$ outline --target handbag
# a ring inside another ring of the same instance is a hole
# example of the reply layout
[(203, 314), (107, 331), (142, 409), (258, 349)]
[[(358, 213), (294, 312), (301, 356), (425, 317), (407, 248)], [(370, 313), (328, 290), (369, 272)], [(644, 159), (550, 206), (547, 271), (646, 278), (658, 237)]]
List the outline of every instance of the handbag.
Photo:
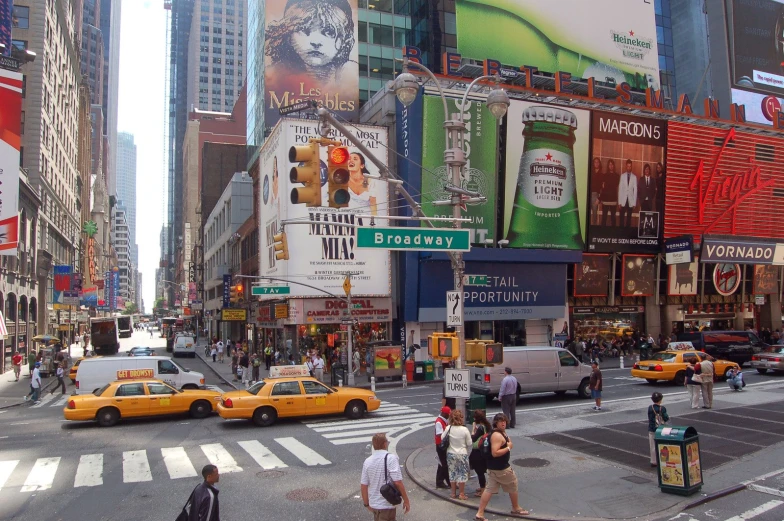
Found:
[(385, 483), (380, 487), (380, 492), (386, 501), (393, 505), (399, 505), (402, 501), (402, 496), (401, 494), (389, 477), (387, 466), (387, 459), (390, 454), (386, 454), (384, 459), (385, 477)]
[(190, 515), (188, 509), (189, 506), (193, 497), (193, 491), (186, 503), (182, 508), (180, 513), (174, 521), (189, 521)]
[(452, 429), (450, 425), (442, 434), (441, 437), (441, 442), (439, 446), (440, 449), (444, 451), (448, 449), (450, 444), (450, 440), (448, 435), (447, 432)]
[(702, 383), (703, 381), (702, 376), (699, 374), (694, 374), (692, 377), (692, 381), (696, 383)]

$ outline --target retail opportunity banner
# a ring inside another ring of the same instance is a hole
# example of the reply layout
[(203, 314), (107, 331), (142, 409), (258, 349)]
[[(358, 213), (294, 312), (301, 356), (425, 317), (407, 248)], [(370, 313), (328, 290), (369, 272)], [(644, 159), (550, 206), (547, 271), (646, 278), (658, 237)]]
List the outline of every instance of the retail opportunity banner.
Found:
[(588, 230), (588, 250), (594, 252), (636, 252), (658, 253), (661, 249), (665, 179), (666, 122), (662, 121), (604, 112), (594, 112), (592, 119), (592, 153), (590, 167), (590, 224)]
[(784, 72), (782, 65), (784, 57), (784, 3), (778, 0), (732, 0), (732, 11), (728, 26), (732, 28), (732, 50), (731, 55), (734, 85), (740, 88), (780, 96), (784, 95)]
[(265, 93), (265, 127), (272, 128), (280, 118), (279, 109), (300, 101), (312, 100), (321, 102), (328, 109), (349, 120), (356, 120), (359, 107), (359, 82), (357, 0), (268, 0), (265, 5), (264, 85)]
[[(348, 147), (350, 154), (348, 165), (350, 176), (349, 188), (350, 200), (349, 207), (338, 209), (328, 207), (327, 178), (327, 148), (322, 146), (321, 168), (322, 202), (325, 206), (309, 208), (302, 204), (291, 204), (290, 197), (291, 188), (303, 186), (289, 181), (291, 167), (299, 165), (288, 161), (290, 147), (307, 145), (309, 138), (319, 137), (317, 122), (302, 120), (285, 119), (280, 121), (264, 145), (261, 152), (260, 243), (261, 275), (290, 281), (291, 296), (307, 296), (344, 295), (343, 285), (347, 272), (351, 272), (352, 295), (389, 296), (391, 289), (390, 255), (387, 249), (356, 249), (356, 228), (337, 225), (370, 226), (372, 216), (387, 216), (389, 206), (387, 183), (371, 178), (379, 175), (378, 168), (341, 135), (333, 133), (329, 138), (341, 141)], [(374, 155), (384, 162), (388, 161), (386, 128), (354, 124), (352, 131)], [(282, 230), (284, 220), (290, 260), (275, 260), (274, 236)], [(297, 225), (297, 220), (311, 222)], [(298, 285), (297, 281), (315, 288)]]
[(559, 71), (571, 73), (575, 78), (593, 77), (601, 81), (612, 78), (616, 83), (627, 82), (633, 87), (643, 89), (648, 87), (659, 88), (659, 69), (654, 4), (653, 0), (518, 0), (511, 2), (500, 0), (458, 0), (456, 4), (457, 50), (464, 57), (480, 60), (492, 59), (511, 66), (533, 66), (542, 71), (553, 73)]
[(21, 133), (21, 112), (23, 75), (18, 73), (0, 69), (0, 186), (0, 251), (0, 255), (16, 256), (18, 244), (18, 210), (19, 176)]
[[(471, 223), (463, 223), (462, 227), (471, 230), (471, 243), (485, 244), (489, 241), (495, 242), (496, 231), (498, 123), (483, 100), (470, 100), (462, 107), (460, 99), (447, 98), (450, 114), (461, 113), (466, 129), (463, 139), (467, 164), (463, 168), (460, 187), (486, 197), (488, 202), (481, 204), (467, 204), (462, 211), (463, 217), (470, 218)], [(445, 135), (443, 126), (444, 116), (443, 104), (440, 97), (424, 96), (422, 127), (422, 164), (421, 203), (425, 215), (432, 217), (452, 217), (451, 206), (434, 206), (433, 201), (449, 200), (452, 193), (445, 191), (445, 186), (453, 184), (448, 168), (444, 163)], [(450, 222), (436, 222), (437, 227), (452, 227)]]
[(584, 110), (563, 108), (521, 101), (512, 101), (507, 114), (506, 158), (503, 237), (511, 248), (537, 248), (583, 250), (585, 238), (587, 177), (589, 150), (590, 113)]

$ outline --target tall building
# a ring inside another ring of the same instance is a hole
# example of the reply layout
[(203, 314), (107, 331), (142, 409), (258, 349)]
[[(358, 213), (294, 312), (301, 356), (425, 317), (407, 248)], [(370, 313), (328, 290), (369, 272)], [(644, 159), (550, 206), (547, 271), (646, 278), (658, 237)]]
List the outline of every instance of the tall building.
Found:
[(136, 163), (137, 153), (133, 134), (121, 131), (118, 135), (117, 156), (117, 198), (124, 203), (127, 213), (127, 218), (130, 234), (131, 257), (134, 266), (138, 266), (138, 249), (136, 239)]
[(91, 94), (91, 101), (94, 105), (103, 103), (104, 95), (104, 48), (103, 33), (100, 26), (101, 0), (84, 0), (82, 23), (81, 46), (81, 73), (88, 78)]
[(127, 210), (122, 201), (118, 201), (113, 208), (113, 222), (111, 234), (113, 247), (117, 255), (118, 262), (120, 286), (118, 293), (126, 302), (132, 300), (132, 289), (135, 293), (135, 289), (132, 285), (133, 275), (132, 277), (133, 264), (131, 260), (131, 246)]
[(101, 0), (100, 15), (100, 27), (103, 35), (104, 51), (104, 84), (103, 91), (104, 133), (108, 138), (108, 162), (105, 166), (107, 177), (109, 196), (116, 195), (116, 159), (119, 86), (120, 38), (121, 16), (121, 0)]

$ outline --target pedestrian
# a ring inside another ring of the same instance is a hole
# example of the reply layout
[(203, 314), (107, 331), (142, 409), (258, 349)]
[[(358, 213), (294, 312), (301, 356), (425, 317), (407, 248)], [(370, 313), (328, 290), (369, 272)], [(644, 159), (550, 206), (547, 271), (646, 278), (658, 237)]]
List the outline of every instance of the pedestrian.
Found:
[(361, 366), (361, 354), (359, 350), (360, 349), (355, 348), (355, 349), (352, 356), (353, 366), (352, 370), (355, 375), (359, 374)]
[(295, 365), (295, 362), (294, 357), (291, 353), (288, 357), (288, 365)]
[(486, 479), (487, 467), (485, 458), (478, 445), (480, 440), (491, 432), (492, 428), (486, 417), (485, 413), (482, 409), (478, 409), (473, 412), (472, 439), (473, 443), (471, 452), (469, 456), (469, 463), (470, 467), (477, 475), (479, 487), (473, 495), (480, 498), (486, 487)]
[(58, 384), (53, 389), (51, 392), (52, 395), (58, 388), (62, 388), (62, 392), (61, 396), (64, 396), (66, 393), (66, 384), (64, 379), (66, 363), (64, 361), (57, 365), (56, 376), (58, 380)]
[(260, 373), (261, 359), (258, 354), (254, 354), (252, 362), (252, 381), (254, 382), (259, 381), (260, 377)]
[(589, 388), (591, 391), (591, 396), (595, 401), (595, 406), (592, 408), (596, 411), (601, 411), (602, 389), (602, 374), (597, 361), (595, 359), (592, 363), (592, 370), (589, 382)]
[(36, 354), (34, 350), (31, 350), (29, 353), (27, 358), (29, 370), (29, 377), (32, 378), (35, 364), (36, 360)]
[(685, 371), (685, 381), (684, 383), (687, 389), (690, 399), (691, 408), (695, 409), (699, 408), (700, 393), (701, 387), (701, 378), (697, 375), (695, 366), (696, 358), (694, 357), (684, 357), (684, 362), (688, 363)]
[(741, 391), (746, 384), (743, 380), (743, 376), (742, 372), (740, 368), (732, 368), (727, 371), (727, 381), (730, 389), (736, 391)]
[(314, 359), (313, 364), (313, 371), (315, 376), (319, 381), (323, 381), (324, 365), (324, 361), (319, 353), (317, 352)]
[(516, 421), (515, 412), (518, 395), (518, 384), (517, 379), (513, 376), (511, 367), (506, 367), (505, 372), (506, 376), (502, 379), (499, 395), (499, 399), (501, 403), (502, 410), (509, 422), (508, 428), (515, 428)]
[(264, 350), (265, 365), (265, 369), (268, 371), (270, 370), (272, 363), (273, 353), (273, 349), (272, 347), (268, 342)]
[[(469, 465), (469, 455), (473, 442), (471, 438), (471, 433), (465, 425), (463, 412), (459, 410), (454, 410), (450, 412), (449, 420), (449, 424), (443, 436), (448, 436), (449, 441), (449, 445), (446, 450), (447, 454), (447, 462), (451, 492), (451, 498), (463, 500), (469, 499), (465, 494), (465, 485), (468, 480), (470, 470)], [(459, 494), (455, 493), (459, 490)]]
[(373, 349), (369, 347), (366, 347), (365, 359), (366, 367), (366, 371), (367, 375), (373, 375), (374, 362), (375, 358)]
[(152, 327), (149, 327), (150, 338), (153, 338), (153, 332)]
[(188, 512), (187, 521), (220, 521), (219, 496), (219, 491), (214, 485), (219, 482), (219, 470), (215, 465), (209, 464), (202, 468), (202, 474), (204, 481), (195, 487), (190, 496), (183, 511)]
[(237, 382), (237, 370), (239, 362), (239, 358), (238, 354), (235, 350), (231, 355), (231, 369), (233, 377), (233, 381)]
[(224, 345), (221, 343), (219, 343), (215, 345), (216, 351), (217, 349), (218, 360), (220, 363), (224, 363)]
[(702, 399), (703, 403), (703, 408), (708, 409), (712, 408), (715, 368), (711, 359), (706, 357), (707, 358), (700, 362), (700, 376), (702, 381), (701, 386)]
[(18, 351), (14, 351), (12, 358), (12, 362), (15, 378), (18, 383), (21, 373), (21, 366), (23, 361), (23, 357)]
[(211, 348), (210, 354), (212, 358), (213, 363), (215, 363), (217, 358), (218, 350), (216, 345), (213, 345), (212, 350)]
[(662, 392), (654, 392), (651, 397), (653, 404), (648, 407), (647, 416), (648, 414), (648, 432), (650, 456), (650, 461), (651, 467), (657, 467), (657, 457), (655, 445), (655, 433), (657, 428), (669, 421), (669, 417), (666, 408), (661, 405), (663, 398)]
[(574, 347), (574, 353), (580, 362), (583, 362), (584, 349), (581, 337), (577, 337)]
[(490, 453), (487, 457), (488, 478), (486, 487), (481, 497), (477, 513), (474, 519), (478, 521), (487, 521), (484, 515), (484, 511), (493, 495), (499, 492), (499, 488), (509, 494), (512, 507), (511, 514), (523, 516), (529, 515), (528, 511), (520, 507), (518, 500), (518, 481), (515, 473), (510, 464), (510, 455), (513, 445), (506, 433), (507, 418), (503, 413), (499, 413), (494, 416), (492, 424), (493, 430), (490, 435)]
[(446, 450), (441, 448), (442, 436), (447, 425), (448, 419), (451, 413), (451, 409), (446, 406), (441, 408), (440, 414), (435, 421), (435, 442), (438, 461), (438, 465), (436, 475), (436, 488), (451, 488), (448, 472), (448, 468)]
[(394, 521), (396, 517), (396, 506), (388, 502), (381, 492), (381, 488), (391, 481), (402, 497), (403, 511), (407, 514), (410, 510), (410, 502), (404, 485), (398, 456), (388, 452), (389, 442), (383, 432), (373, 435), (372, 441), (373, 453), (364, 461), (361, 474), (361, 495), (364, 505), (373, 515), (374, 521)]
[(247, 387), (251, 376), (250, 366), (250, 362), (249, 357), (247, 352), (241, 350), (239, 365), (241, 369), (241, 380), (243, 384)]
[(30, 387), (31, 391), (28, 395), (24, 397), (24, 400), (27, 401), (31, 399), (36, 404), (40, 403), (40, 392), (42, 385), (39, 369), (41, 365), (41, 362), (34, 362), (34, 366), (31, 378), (31, 382)]

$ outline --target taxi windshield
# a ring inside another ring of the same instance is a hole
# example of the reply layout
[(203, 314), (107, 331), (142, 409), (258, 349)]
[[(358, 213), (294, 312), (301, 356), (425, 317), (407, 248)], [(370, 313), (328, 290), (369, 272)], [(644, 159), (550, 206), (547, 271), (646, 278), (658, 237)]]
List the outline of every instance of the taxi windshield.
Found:
[(668, 352), (659, 352), (650, 357), (650, 360), (668, 362), (672, 362), (676, 360), (677, 354)]
[(248, 392), (254, 395), (257, 395), (261, 389), (262, 389), (265, 384), (265, 382), (263, 381), (259, 381), (250, 387), (247, 391)]
[(105, 390), (109, 387), (110, 384), (109, 384), (104, 385), (104, 386), (93, 391), (93, 394), (96, 396), (101, 396)]

